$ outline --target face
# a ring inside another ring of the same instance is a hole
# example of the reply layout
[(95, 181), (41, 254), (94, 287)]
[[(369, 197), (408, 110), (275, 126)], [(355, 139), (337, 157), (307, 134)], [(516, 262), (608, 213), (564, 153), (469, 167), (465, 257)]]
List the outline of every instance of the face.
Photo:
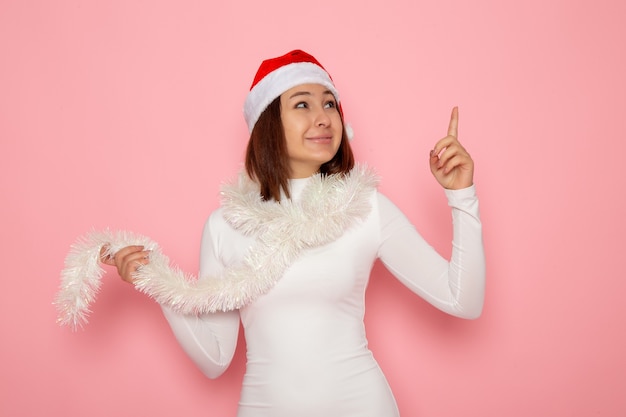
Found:
[(317, 172), (321, 165), (331, 160), (339, 148), (341, 142), (343, 127), (337, 103), (333, 94), (320, 84), (303, 84), (288, 90), (280, 96), (281, 112), (281, 118), (285, 135), (292, 178), (306, 178)]

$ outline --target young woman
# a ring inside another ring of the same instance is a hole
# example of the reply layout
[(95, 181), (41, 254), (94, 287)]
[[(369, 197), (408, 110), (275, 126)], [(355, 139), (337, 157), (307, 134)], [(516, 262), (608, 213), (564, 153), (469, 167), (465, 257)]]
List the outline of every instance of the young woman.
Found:
[[(377, 179), (370, 170), (355, 164), (343, 120), (339, 97), (330, 76), (315, 58), (300, 50), (262, 62), (243, 108), (251, 135), (245, 160), (246, 173), (240, 181), (224, 190), (223, 206), (210, 215), (203, 232), (199, 280), (231, 280), (236, 269), (238, 280), (220, 311), (202, 314), (182, 314), (167, 305), (162, 308), (181, 346), (209, 378), (219, 377), (231, 363), (242, 321), (247, 349), (247, 362), (239, 406), (238, 417), (349, 416), (393, 417), (399, 412), (389, 387), (367, 344), (364, 326), (364, 294), (374, 261), (379, 258), (402, 284), (440, 309), (461, 318), (475, 319), (481, 314), (484, 292), (484, 257), (477, 199), (473, 183), (473, 161), (457, 139), (458, 110), (453, 109), (447, 136), (436, 143), (430, 154), (430, 168), (437, 181), (443, 186), (452, 210), (454, 229), (452, 256), (449, 262), (430, 247), (396, 206), (376, 190)], [(134, 282), (137, 271), (150, 263), (149, 254), (142, 246), (129, 246), (101, 259), (106, 264), (115, 265), (124, 281)]]

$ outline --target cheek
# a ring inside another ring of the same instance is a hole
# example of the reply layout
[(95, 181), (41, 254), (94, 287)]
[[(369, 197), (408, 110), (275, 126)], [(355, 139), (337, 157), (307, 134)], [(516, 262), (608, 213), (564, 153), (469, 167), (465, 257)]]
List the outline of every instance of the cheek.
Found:
[(333, 118), (333, 126), (340, 135), (343, 129), (343, 124), (341, 118), (339, 114), (335, 114), (337, 115)]
[(286, 134), (288, 132), (292, 132), (296, 133), (302, 130), (304, 123), (302, 119), (296, 115), (291, 114), (281, 117), (282, 126)]
[(283, 123), (283, 129), (285, 137), (287, 143), (294, 141), (300, 136), (300, 131), (298, 128), (298, 126), (292, 123)]

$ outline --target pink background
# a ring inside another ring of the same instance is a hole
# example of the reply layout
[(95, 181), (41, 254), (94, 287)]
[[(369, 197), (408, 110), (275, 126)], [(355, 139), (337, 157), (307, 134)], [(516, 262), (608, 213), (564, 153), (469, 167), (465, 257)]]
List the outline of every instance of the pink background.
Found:
[(234, 416), (244, 365), (244, 345), (240, 345), (233, 365), (220, 380), (206, 380), (180, 350), (156, 304), (108, 273), (86, 331), (74, 333), (55, 324), (56, 312), (52, 304), (69, 244), (93, 228), (129, 229), (156, 239), (173, 261), (187, 271), (196, 272), (200, 231), (209, 212), (217, 206), (218, 185), (239, 170), (247, 137), (240, 107), (260, 60), (300, 47), (314, 54), (330, 70), (342, 94), (346, 116), (356, 133), (353, 144), (359, 160), (375, 166), (382, 177), (381, 189), (399, 205), (433, 245), (448, 255), (451, 226), (445, 199), (426, 167), (429, 148), (445, 133), (451, 106), (460, 105), (460, 138), (476, 160), (476, 181), (481, 199), (488, 264), (488, 288), (484, 314), (478, 321), (464, 321), (441, 314), (401, 286), (379, 265), (375, 268), (367, 301), (369, 342), (390, 382), (403, 416), (626, 416), (625, 248), (624, 157), (626, 3), (620, 0), (499, 2), (495, 1), (259, 1), (57, 1), (3, 0), (0, 4), (0, 191), (2, 289), (0, 293), (0, 415), (7, 416), (208, 416)]

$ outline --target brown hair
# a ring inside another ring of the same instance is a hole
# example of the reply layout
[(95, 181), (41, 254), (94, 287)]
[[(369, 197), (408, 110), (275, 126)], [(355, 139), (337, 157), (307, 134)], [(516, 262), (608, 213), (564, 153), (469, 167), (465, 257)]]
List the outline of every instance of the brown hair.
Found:
[[(251, 133), (247, 148), (245, 160), (245, 166), (248, 176), (259, 183), (261, 196), (265, 200), (271, 200), (280, 201), (281, 189), (285, 193), (286, 197), (290, 198), (288, 183), (291, 174), (289, 165), (286, 142), (281, 117), (280, 97), (277, 97), (261, 114)], [(321, 175), (346, 174), (354, 167), (354, 156), (349, 143), (344, 126), (341, 142), (337, 152), (331, 160), (321, 165), (320, 170)]]

